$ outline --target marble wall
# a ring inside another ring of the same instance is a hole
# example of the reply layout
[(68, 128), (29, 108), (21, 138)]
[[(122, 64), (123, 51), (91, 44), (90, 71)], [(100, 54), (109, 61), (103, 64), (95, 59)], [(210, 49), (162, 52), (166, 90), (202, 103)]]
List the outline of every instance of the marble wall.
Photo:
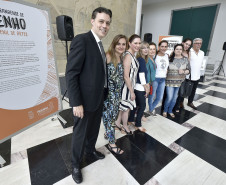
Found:
[(91, 14), (94, 9), (101, 6), (111, 9), (113, 13), (113, 17), (111, 27), (109, 32), (107, 36), (103, 41), (104, 47), (106, 51), (114, 36), (118, 34), (124, 34), (129, 37), (130, 35), (134, 33), (135, 29), (136, 19), (136, 12), (137, 0), (122, 0), (124, 1), (118, 0), (64, 0), (66, 1), (58, 0), (24, 0), (27, 2), (38, 5), (46, 7), (50, 9), (51, 18), (55, 45), (54, 43), (58, 70), (59, 74), (63, 74), (65, 71), (66, 63), (66, 59), (65, 42), (58, 39), (56, 28), (56, 17), (60, 15), (66, 15), (72, 17), (73, 20), (74, 32), (75, 35), (80, 33), (87, 32), (91, 27), (90, 18), (91, 20)]

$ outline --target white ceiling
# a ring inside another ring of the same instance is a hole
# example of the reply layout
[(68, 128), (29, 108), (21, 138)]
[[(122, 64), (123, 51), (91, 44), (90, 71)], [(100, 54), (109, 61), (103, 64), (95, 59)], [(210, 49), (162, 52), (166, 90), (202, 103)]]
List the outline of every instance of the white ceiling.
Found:
[(144, 5), (142, 6), (152, 4), (153, 3), (157, 3), (171, 1), (169, 0), (143, 0), (142, 4)]

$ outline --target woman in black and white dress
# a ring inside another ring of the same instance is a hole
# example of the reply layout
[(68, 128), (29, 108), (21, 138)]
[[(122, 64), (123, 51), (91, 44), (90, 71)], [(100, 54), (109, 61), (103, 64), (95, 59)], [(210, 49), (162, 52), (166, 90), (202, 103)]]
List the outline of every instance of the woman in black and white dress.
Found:
[[(124, 82), (125, 80), (122, 90), (122, 96), (119, 108), (119, 113), (117, 121), (115, 122), (116, 126), (119, 130), (123, 130), (126, 134), (132, 134), (129, 128), (128, 127), (128, 119), (129, 111), (134, 109), (136, 106), (135, 98), (134, 89), (136, 83), (138, 68), (139, 68), (139, 64), (135, 56), (135, 53), (139, 51), (141, 43), (141, 39), (138, 35), (134, 34), (129, 39), (129, 47), (128, 51), (126, 51), (123, 58), (124, 76)], [(121, 125), (121, 121), (123, 122), (123, 126)]]

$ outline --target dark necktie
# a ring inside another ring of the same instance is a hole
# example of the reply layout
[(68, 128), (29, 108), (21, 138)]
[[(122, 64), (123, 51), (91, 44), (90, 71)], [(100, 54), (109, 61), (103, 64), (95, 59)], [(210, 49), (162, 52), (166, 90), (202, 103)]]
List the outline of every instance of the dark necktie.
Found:
[(107, 78), (106, 63), (106, 57), (104, 49), (101, 41), (98, 42), (98, 43), (100, 47), (102, 57), (103, 61), (104, 68), (105, 74), (105, 82), (104, 87), (107, 88)]

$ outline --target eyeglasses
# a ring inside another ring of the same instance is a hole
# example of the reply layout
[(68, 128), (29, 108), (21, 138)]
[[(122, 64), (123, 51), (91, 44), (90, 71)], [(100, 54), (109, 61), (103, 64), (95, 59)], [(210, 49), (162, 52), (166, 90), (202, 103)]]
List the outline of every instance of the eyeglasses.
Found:
[(201, 45), (203, 43), (195, 43), (193, 44), (197, 44)]

